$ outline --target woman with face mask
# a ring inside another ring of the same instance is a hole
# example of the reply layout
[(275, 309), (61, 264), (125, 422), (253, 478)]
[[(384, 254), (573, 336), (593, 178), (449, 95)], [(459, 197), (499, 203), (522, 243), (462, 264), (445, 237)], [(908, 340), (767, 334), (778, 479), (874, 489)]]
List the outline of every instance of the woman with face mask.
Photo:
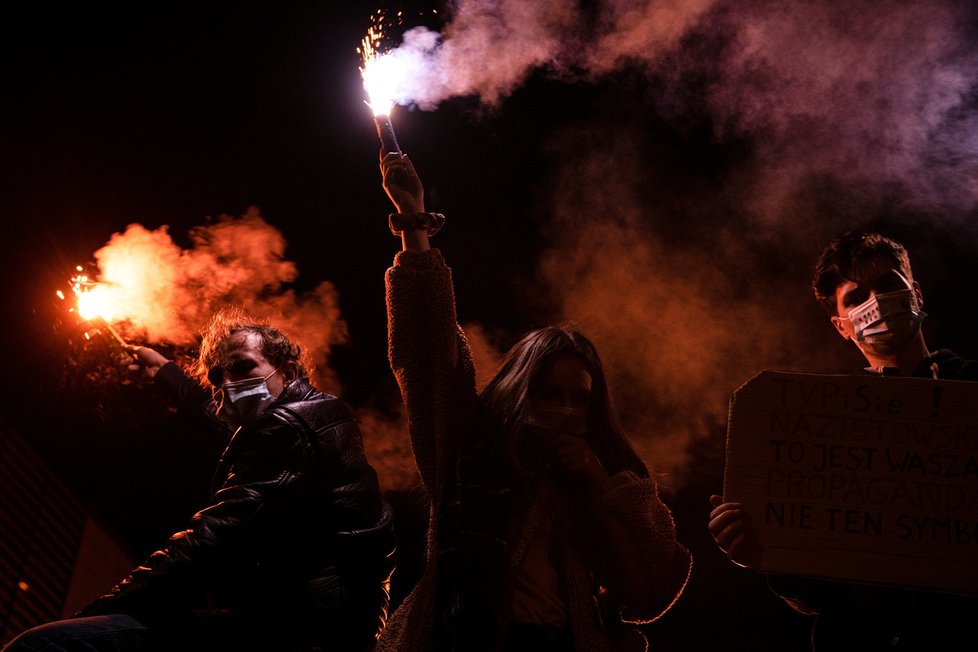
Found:
[(409, 158), (389, 153), (381, 162), (384, 185), (398, 212), (390, 217), (390, 228), (401, 236), (403, 247), (387, 274), (390, 361), (406, 404), (415, 458), (430, 500), (427, 564), (421, 580), (392, 616), (377, 650), (645, 650), (648, 644), (638, 625), (658, 618), (677, 600), (688, 578), (692, 559), (676, 538), (673, 519), (647, 469), (625, 437), (614, 414), (602, 365), (592, 342), (575, 330), (557, 327), (540, 328), (526, 335), (505, 355), (496, 374), (480, 392), (476, 389), (471, 350), (456, 320), (451, 273), (438, 250), (429, 248), (428, 239), (445, 221), (441, 215), (424, 212), (423, 189)]

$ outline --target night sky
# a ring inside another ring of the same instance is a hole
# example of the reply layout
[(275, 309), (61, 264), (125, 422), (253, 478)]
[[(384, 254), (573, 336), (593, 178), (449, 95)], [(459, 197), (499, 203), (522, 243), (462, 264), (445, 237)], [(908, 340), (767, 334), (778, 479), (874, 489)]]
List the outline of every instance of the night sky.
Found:
[[(744, 649), (782, 649), (804, 641), (805, 622), (770, 597), (751, 575), (721, 563), (704, 538), (708, 494), (720, 490), (727, 400), (732, 391), (763, 368), (840, 374), (859, 369), (861, 358), (839, 340), (808, 289), (812, 265), (825, 241), (851, 227), (877, 228), (906, 243), (924, 293), (927, 342), (976, 358), (972, 322), (978, 239), (978, 13), (962, 3), (747, 1), (525, 3), (480, 0), (453, 12), (442, 5), (387, 5), (389, 15), (402, 8), (406, 23), (443, 31), (445, 47), (429, 61), (449, 77), (418, 81), (416, 104), (395, 109), (394, 129), (425, 183), (427, 205), (449, 219), (436, 241), (455, 272), (459, 319), (475, 344), (480, 374), (524, 331), (553, 321), (572, 321), (593, 338), (602, 353), (625, 424), (674, 506), (681, 535), (700, 557), (701, 570), (686, 605), (661, 624), (662, 650), (698, 618), (735, 622)], [(231, 298), (263, 314), (284, 315), (317, 360), (317, 383), (355, 406), (384, 485), (408, 508), (421, 504), (400, 432), (399, 396), (387, 365), (383, 275), (399, 245), (385, 225), (391, 207), (378, 182), (378, 141), (360, 84), (358, 48), (378, 4), (300, 1), (285, 3), (166, 3), (149, 8), (25, 3), (3, 18), (3, 272), (5, 388), (1, 412), (138, 557), (151, 551), (200, 505), (218, 449), (200, 440), (151, 388), (114, 378), (100, 342), (84, 345), (77, 322), (55, 296), (77, 264), (99, 265), (94, 253), (135, 223), (164, 242), (174, 291), (162, 304), (173, 321), (121, 327), (127, 335), (176, 356), (193, 355), (193, 335), (208, 310)]]

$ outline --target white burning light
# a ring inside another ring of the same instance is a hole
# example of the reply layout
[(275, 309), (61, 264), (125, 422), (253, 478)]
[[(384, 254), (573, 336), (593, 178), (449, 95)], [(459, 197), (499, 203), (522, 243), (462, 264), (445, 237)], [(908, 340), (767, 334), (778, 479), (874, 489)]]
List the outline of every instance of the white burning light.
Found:
[(396, 103), (394, 90), (396, 86), (397, 75), (399, 74), (397, 61), (389, 55), (378, 55), (366, 61), (362, 71), (363, 85), (368, 97), (367, 103), (373, 112), (375, 116), (389, 115)]
[(360, 52), (362, 58), (361, 75), (364, 89), (369, 97), (366, 102), (376, 116), (389, 115), (395, 104), (395, 96), (398, 78), (403, 72), (395, 57), (390, 53), (380, 53), (380, 45), (383, 39), (383, 33), (380, 24), (374, 24), (369, 30), (363, 40)]

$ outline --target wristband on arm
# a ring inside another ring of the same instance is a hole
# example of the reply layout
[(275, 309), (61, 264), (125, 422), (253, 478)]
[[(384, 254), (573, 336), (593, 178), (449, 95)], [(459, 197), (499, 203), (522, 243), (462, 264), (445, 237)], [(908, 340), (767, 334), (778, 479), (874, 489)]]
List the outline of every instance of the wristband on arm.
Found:
[(412, 229), (425, 230), (428, 236), (433, 236), (441, 229), (445, 222), (445, 216), (439, 213), (425, 212), (417, 212), (413, 213), (393, 213), (389, 215), (389, 226), (393, 234), (400, 236), (405, 229)]

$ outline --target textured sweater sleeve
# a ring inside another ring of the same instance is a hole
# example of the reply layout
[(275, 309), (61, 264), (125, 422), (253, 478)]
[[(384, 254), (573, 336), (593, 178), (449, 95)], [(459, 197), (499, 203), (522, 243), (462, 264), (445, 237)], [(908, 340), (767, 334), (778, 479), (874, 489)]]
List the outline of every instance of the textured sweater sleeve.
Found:
[(471, 352), (462, 330), (457, 323), (451, 272), (437, 248), (423, 252), (407, 250), (399, 253), (386, 275), (389, 359), (406, 407), (410, 435), (415, 459), (423, 481), (436, 508), (443, 493), (445, 477), (458, 455), (460, 438), (470, 431), (476, 403), (475, 378)]
[[(610, 476), (605, 482), (600, 493), (592, 502), (592, 509), (600, 520), (609, 520), (625, 530), (629, 537), (616, 539), (609, 537), (605, 542), (610, 546), (623, 542), (637, 547), (637, 554), (629, 556), (642, 560), (643, 568), (629, 569), (654, 588), (651, 602), (639, 608), (632, 605), (621, 605), (622, 618), (629, 622), (649, 622), (661, 616), (674, 604), (684, 590), (692, 569), (692, 556), (677, 540), (674, 519), (668, 507), (659, 497), (656, 484), (652, 479), (640, 477), (629, 470)], [(617, 556), (617, 551), (609, 549), (606, 554)]]

